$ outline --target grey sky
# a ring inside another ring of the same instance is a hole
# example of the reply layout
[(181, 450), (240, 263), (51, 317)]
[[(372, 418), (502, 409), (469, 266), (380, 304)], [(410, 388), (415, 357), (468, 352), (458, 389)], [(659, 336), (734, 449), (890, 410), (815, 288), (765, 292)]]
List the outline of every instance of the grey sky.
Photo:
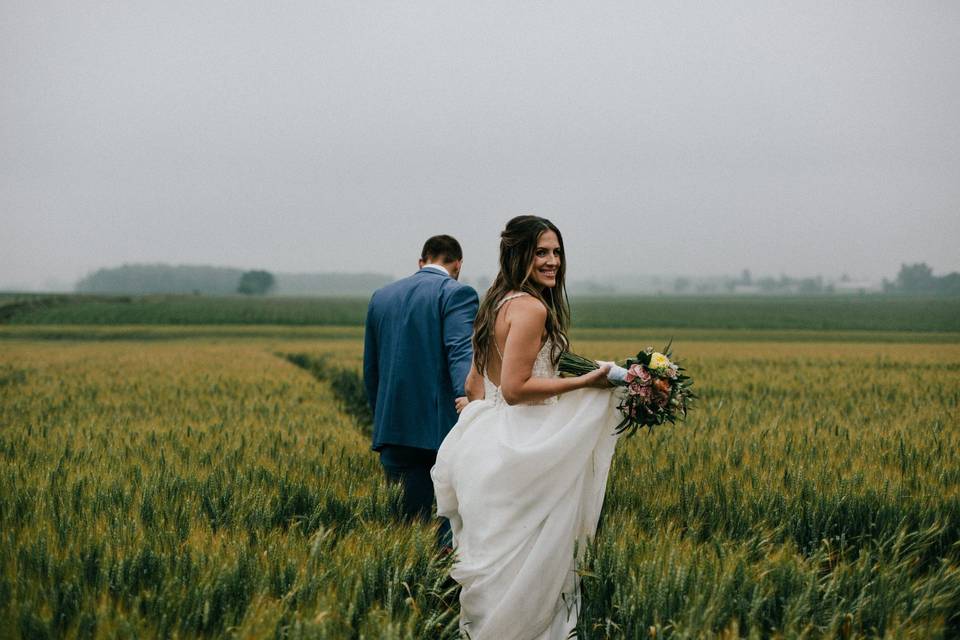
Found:
[(757, 274), (893, 276), (902, 261), (927, 261), (940, 274), (960, 267), (960, 3), (951, 0), (904, 2), (551, 2), (97, 2), (0, 0), (0, 286), (40, 284), (51, 277), (71, 282), (91, 269), (128, 262), (199, 263), (289, 271), (379, 271), (400, 275), (412, 270), (423, 239), (434, 233), (452, 233), (464, 244), (466, 277), (494, 273), (499, 230), (510, 216), (530, 212), (551, 218), (564, 231), (572, 278), (601, 277), (620, 272), (708, 275), (751, 269)]

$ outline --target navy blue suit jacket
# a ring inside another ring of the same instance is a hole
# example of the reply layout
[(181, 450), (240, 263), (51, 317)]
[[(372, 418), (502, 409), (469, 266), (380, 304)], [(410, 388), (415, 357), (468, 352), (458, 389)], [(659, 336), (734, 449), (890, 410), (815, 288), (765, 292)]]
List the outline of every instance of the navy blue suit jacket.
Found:
[(466, 395), (463, 387), (471, 365), (473, 325), (479, 302), (474, 289), (433, 268), (424, 268), (412, 275), (377, 290), (371, 298), (366, 319), (364, 358), (364, 379), (368, 399), (374, 414), (373, 450), (378, 450), (388, 444), (436, 450), (457, 419), (454, 398)]

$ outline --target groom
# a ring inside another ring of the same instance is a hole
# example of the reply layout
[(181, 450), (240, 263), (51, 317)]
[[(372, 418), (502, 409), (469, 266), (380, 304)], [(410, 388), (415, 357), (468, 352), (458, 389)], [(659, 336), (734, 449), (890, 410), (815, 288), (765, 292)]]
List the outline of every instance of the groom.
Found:
[[(366, 322), (364, 354), (364, 379), (368, 400), (374, 413), (373, 450), (378, 452), (388, 481), (402, 483), (406, 518), (430, 519), (435, 490), (430, 474), (440, 444), (457, 420), (457, 413), (466, 402), (464, 385), (471, 365), (473, 323), (478, 307), (478, 297), (473, 288), (458, 282), (463, 256), (459, 243), (450, 235), (430, 237), (424, 244), (417, 273), (375, 291), (370, 301)], [(448, 537), (449, 523), (444, 519), (440, 533), (442, 541)]]

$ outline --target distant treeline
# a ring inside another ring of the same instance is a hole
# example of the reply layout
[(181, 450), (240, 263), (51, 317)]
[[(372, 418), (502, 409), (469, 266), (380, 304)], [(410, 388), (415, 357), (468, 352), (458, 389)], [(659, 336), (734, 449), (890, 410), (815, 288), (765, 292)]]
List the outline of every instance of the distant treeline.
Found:
[(884, 291), (891, 293), (960, 296), (960, 273), (952, 272), (943, 276), (934, 276), (932, 268), (925, 263), (916, 263), (914, 264), (903, 264), (894, 282), (884, 280)]
[[(235, 268), (193, 265), (143, 264), (129, 264), (118, 267), (101, 269), (81, 279), (76, 286), (77, 293), (150, 295), (148, 294), (179, 294), (232, 295), (238, 293), (242, 277), (248, 272)], [(273, 294), (294, 296), (309, 295), (340, 296), (368, 295), (393, 279), (390, 275), (371, 273), (348, 274), (332, 273), (279, 273), (274, 275), (274, 285), (270, 290)]]
[[(373, 291), (394, 279), (391, 275), (375, 273), (271, 273), (211, 266), (152, 264), (131, 264), (118, 267), (100, 269), (79, 281), (76, 286), (77, 293), (136, 295), (173, 294), (228, 295), (267, 292), (280, 296), (369, 296)], [(820, 277), (795, 278), (784, 275), (753, 277), (748, 269), (739, 276), (687, 277), (637, 276), (616, 281), (572, 280), (567, 284), (571, 295), (623, 295), (627, 296), (657, 294), (713, 296), (722, 295), (813, 296), (888, 293), (886, 294), (960, 297), (960, 272), (937, 276), (926, 263), (902, 264), (896, 279), (880, 282), (858, 281), (845, 277), (829, 282)], [(460, 279), (475, 287), (482, 296), (490, 283), (486, 276), (467, 277)], [(255, 276), (273, 277), (272, 286), (262, 288), (243, 286), (243, 279), (253, 280)]]
[(710, 295), (724, 293), (743, 295), (757, 294), (764, 295), (799, 295), (803, 296), (865, 294), (884, 293), (893, 294), (935, 296), (960, 296), (960, 273), (953, 272), (942, 276), (935, 276), (931, 267), (924, 263), (903, 264), (894, 280), (883, 279), (882, 283), (852, 279), (845, 275), (835, 280), (826, 280), (822, 276), (797, 278), (785, 275), (753, 277), (749, 269), (745, 269), (738, 278), (721, 277), (717, 278), (676, 278), (672, 283), (656, 282), (658, 292), (686, 295)]

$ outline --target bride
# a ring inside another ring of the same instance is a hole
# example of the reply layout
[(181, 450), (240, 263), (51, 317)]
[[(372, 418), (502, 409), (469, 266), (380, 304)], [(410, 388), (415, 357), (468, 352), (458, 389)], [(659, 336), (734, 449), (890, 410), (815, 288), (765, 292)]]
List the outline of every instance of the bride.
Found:
[(520, 216), (510, 220), (501, 236), (499, 273), (479, 309), (473, 336), (474, 360), (467, 386), (471, 401), (441, 445), (432, 472), (439, 514), (450, 521), (457, 558), (450, 575), (462, 586), (460, 629), (471, 640), (565, 639), (576, 626), (579, 603), (579, 580), (576, 573), (576, 551), (595, 533), (616, 438), (612, 434), (618, 421), (617, 399), (608, 389), (608, 365), (578, 378), (559, 378), (557, 360), (567, 344), (569, 313), (564, 284), (566, 266), (561, 232), (548, 220), (534, 216)]

